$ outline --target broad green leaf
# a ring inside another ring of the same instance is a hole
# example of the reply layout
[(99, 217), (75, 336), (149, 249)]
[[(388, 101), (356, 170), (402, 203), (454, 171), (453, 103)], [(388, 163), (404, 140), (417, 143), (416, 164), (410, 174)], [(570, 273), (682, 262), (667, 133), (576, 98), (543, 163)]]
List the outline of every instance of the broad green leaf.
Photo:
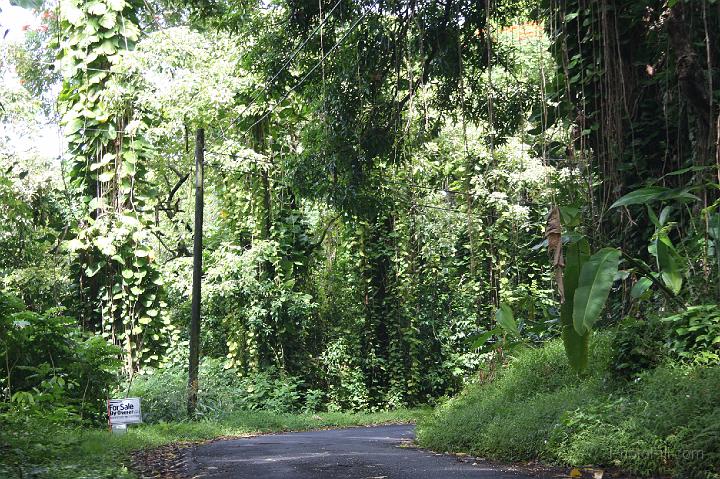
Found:
[(111, 55), (115, 53), (117, 50), (116, 46), (114, 44), (111, 40), (105, 40), (99, 47), (98, 45), (96, 52), (99, 54), (107, 55)]
[(482, 348), (489, 339), (494, 335), (499, 333), (498, 329), (496, 328), (482, 333), (478, 336), (471, 337), (472, 341), (470, 344), (470, 349), (478, 349)]
[(563, 279), (565, 290), (565, 301), (561, 307), (561, 323), (572, 326), (572, 316), (574, 295), (577, 289), (581, 268), (586, 263), (590, 256), (589, 241), (583, 237), (576, 241), (569, 243), (566, 248), (565, 265)]
[(75, 26), (78, 26), (82, 24), (85, 16), (82, 10), (78, 8), (73, 1), (67, 0), (62, 0), (59, 6), (59, 10), (62, 18), (66, 19), (69, 23)]
[(660, 200), (667, 201), (671, 200), (686, 201), (700, 201), (699, 197), (689, 192), (689, 187), (684, 189), (673, 189), (662, 195), (657, 199)]
[(107, 11), (107, 6), (105, 3), (98, 1), (93, 1), (86, 5), (88, 13), (95, 15), (104, 15)]
[(499, 308), (496, 310), (495, 317), (497, 324), (506, 332), (511, 334), (515, 336), (519, 336), (519, 332), (513, 313), (511, 309), (507, 304), (501, 303)]
[(123, 160), (130, 163), (135, 164), (136, 164), (138, 158), (136, 153), (132, 151), (125, 151), (123, 154)]
[(666, 233), (660, 232), (654, 243), (657, 262), (663, 281), (668, 288), (676, 294), (680, 292), (683, 281), (681, 264), (682, 259), (676, 250), (670, 239)]
[(662, 178), (669, 176), (676, 176), (681, 175), (690, 172), (704, 171), (714, 167), (708, 166), (693, 166), (684, 168), (665, 174)]
[(652, 285), (652, 281), (649, 278), (643, 277), (636, 282), (632, 288), (630, 293), (632, 298), (637, 299), (641, 297), (650, 287)]
[(108, 30), (113, 28), (116, 24), (116, 14), (112, 12), (106, 12), (101, 18), (99, 22), (100, 25)]
[(573, 324), (573, 303), (582, 266), (590, 256), (589, 242), (586, 238), (582, 237), (569, 243), (566, 248), (565, 267), (563, 277), (565, 292), (565, 300), (560, 309), (560, 320), (562, 327), (562, 337), (567, 357), (571, 367), (577, 371), (581, 371), (587, 366), (588, 346), (588, 334), (580, 336), (575, 330)]
[(675, 190), (658, 186), (652, 186), (639, 189), (625, 195), (612, 204), (610, 208), (641, 204), (646, 204), (653, 201), (664, 200), (699, 200), (698, 197), (684, 190)]
[(128, 269), (124, 269), (123, 268), (122, 273), (123, 278), (128, 279), (129, 279), (133, 278), (134, 274), (132, 270)]
[(659, 223), (660, 227), (664, 226), (667, 222), (669, 218), (673, 208), (672, 206), (665, 206), (667, 207), (663, 208), (660, 214), (659, 219)]
[(153, 320), (149, 317), (145, 317), (142, 317), (138, 320), (140, 324), (146, 325), (151, 323), (152, 321)]
[(88, 36), (96, 34), (98, 31), (99, 24), (96, 18), (90, 18), (85, 25), (84, 33)]
[(87, 277), (92, 277), (96, 275), (105, 265), (106, 264), (103, 260), (93, 265), (89, 265), (85, 270), (85, 273)]
[(84, 119), (80, 118), (73, 118), (68, 120), (65, 128), (65, 134), (68, 136), (73, 134), (77, 132), (83, 128), (84, 123)]
[(626, 206), (638, 204), (645, 204), (658, 198), (669, 191), (671, 190), (668, 188), (656, 186), (647, 187), (636, 190), (625, 195), (612, 204), (610, 209), (622, 206)]
[(589, 353), (589, 345), (590, 331), (580, 336), (572, 325), (563, 325), (561, 335), (570, 366), (577, 372), (581, 372), (587, 368)]
[(137, 169), (135, 164), (134, 163), (126, 162), (128, 163), (123, 163), (123, 170), (126, 174), (130, 176), (134, 176), (136, 173)]
[(578, 285), (573, 298), (573, 324), (578, 334), (582, 336), (592, 329), (606, 303), (611, 287), (618, 269), (621, 253), (615, 248), (603, 248), (588, 259), (582, 267), (578, 281)]

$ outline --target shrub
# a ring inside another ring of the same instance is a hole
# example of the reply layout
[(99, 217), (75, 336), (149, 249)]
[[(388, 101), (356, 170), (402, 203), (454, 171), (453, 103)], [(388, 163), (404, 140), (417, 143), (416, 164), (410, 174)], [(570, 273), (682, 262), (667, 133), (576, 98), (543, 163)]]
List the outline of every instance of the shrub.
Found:
[(613, 351), (612, 368), (619, 376), (625, 379), (630, 379), (635, 377), (643, 371), (657, 367), (667, 355), (665, 344), (667, 333), (667, 328), (658, 318), (654, 317), (643, 320), (628, 317), (623, 320), (619, 326), (613, 340)]
[[(300, 379), (282, 374), (274, 368), (242, 377), (235, 368), (225, 369), (223, 360), (207, 358), (202, 361), (199, 373), (199, 384), (197, 416), (209, 418), (218, 418), (227, 413), (238, 411), (261, 410), (281, 413), (294, 412), (302, 409), (304, 400), (306, 410), (308, 402), (317, 401), (317, 392), (307, 393), (304, 398), (300, 391), (302, 383)], [(187, 419), (186, 403), (187, 397), (187, 370), (178, 366), (172, 366), (167, 368), (154, 370), (149, 374), (136, 377), (131, 386), (129, 394), (142, 398), (143, 419), (147, 422), (174, 421)]]
[(614, 348), (613, 368), (622, 377), (629, 379), (637, 377), (640, 373), (658, 366), (668, 359), (674, 359), (689, 363), (708, 364), (720, 364), (720, 312), (716, 305), (699, 305), (689, 307), (680, 313), (662, 318), (652, 315), (645, 320), (626, 318), (619, 326), (615, 335)]
[(119, 351), (116, 347), (109, 345), (101, 338), (84, 334), (79, 330), (74, 319), (60, 315), (59, 309), (38, 313), (24, 310), (24, 305), (8, 295), (0, 293), (0, 321), (0, 363), (7, 365), (0, 380), (6, 409), (9, 401), (14, 409), (27, 413), (53, 417), (58, 421), (74, 418), (100, 420), (105, 413), (104, 400), (110, 387), (116, 380), (115, 372), (119, 364), (117, 358)]
[(720, 309), (714, 304), (692, 306), (678, 314), (661, 319), (669, 327), (668, 336), (669, 351), (681, 358), (690, 360), (705, 364), (720, 364)]

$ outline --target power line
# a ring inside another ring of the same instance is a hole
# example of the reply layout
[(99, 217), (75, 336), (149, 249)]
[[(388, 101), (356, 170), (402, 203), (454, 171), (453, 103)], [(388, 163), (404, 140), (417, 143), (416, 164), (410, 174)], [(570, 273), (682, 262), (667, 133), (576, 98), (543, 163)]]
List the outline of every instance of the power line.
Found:
[(265, 80), (265, 86), (262, 90), (258, 91), (251, 101), (238, 115), (238, 121), (242, 115), (259, 99), (261, 91), (268, 91), (269, 86), (277, 79), (282, 72), (286, 70), (289, 65), (297, 56), (314, 35), (320, 30), (329, 19), (332, 14), (342, 2), (342, 0), (338, 0), (337, 2), (321, 22), (305, 39), (294, 51), (278, 71), (270, 78)]
[[(344, 34), (333, 46), (330, 50), (321, 57), (320, 61), (313, 66), (301, 79), (298, 83), (293, 86), (272, 108), (265, 113), (254, 123), (243, 132), (244, 135), (265, 119), (297, 89), (304, 83), (307, 79), (319, 66), (324, 64), (325, 59), (331, 55), (347, 38), (359, 24), (371, 11), (368, 10), (359, 17)], [(254, 101), (244, 109), (240, 114), (241, 115), (255, 102)], [(313, 32), (313, 33), (322, 26), (322, 22)], [(218, 152), (212, 150), (207, 152), (211, 154)], [(332, 12), (337, 7), (337, 3), (331, 11)], [(325, 17), (325, 21), (330, 18), (329, 15)], [(308, 42), (309, 38), (307, 38), (303, 45)], [(280, 73), (279, 71), (276, 76)]]
[(270, 110), (265, 113), (254, 123), (243, 132), (246, 133), (265, 119), (284, 101), (289, 97), (291, 93), (301, 86), (314, 71), (322, 65), (327, 57), (343, 43), (359, 24), (370, 12), (368, 9), (366, 12), (362, 14), (328, 52), (322, 56), (319, 62), (302, 77), (300, 81), (287, 92)]

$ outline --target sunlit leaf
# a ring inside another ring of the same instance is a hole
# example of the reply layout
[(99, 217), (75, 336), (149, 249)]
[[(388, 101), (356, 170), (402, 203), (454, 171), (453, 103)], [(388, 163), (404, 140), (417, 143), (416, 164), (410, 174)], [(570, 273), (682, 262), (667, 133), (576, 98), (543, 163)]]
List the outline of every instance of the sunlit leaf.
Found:
[(511, 309), (507, 304), (501, 303), (499, 308), (496, 310), (495, 317), (497, 324), (507, 333), (509, 333), (515, 336), (519, 336), (519, 332), (513, 313)]
[(676, 250), (670, 239), (666, 233), (659, 233), (657, 238), (654, 243), (658, 267), (663, 281), (668, 288), (676, 294), (680, 292), (683, 283), (682, 268), (682, 259)]
[(650, 287), (652, 285), (652, 281), (648, 278), (644, 277), (638, 280), (633, 286), (630, 293), (632, 298), (637, 299), (641, 297)]
[(613, 282), (618, 269), (621, 253), (615, 248), (603, 248), (588, 259), (582, 266), (573, 301), (573, 325), (578, 334), (583, 335), (592, 329), (606, 303)]
[(573, 304), (582, 265), (587, 261), (590, 256), (589, 242), (586, 238), (582, 237), (567, 244), (565, 256), (565, 265), (563, 279), (565, 287), (565, 300), (560, 309), (560, 320), (562, 327), (562, 337), (564, 346), (569, 363), (577, 372), (586, 369), (588, 358), (588, 347), (589, 333), (582, 335), (578, 334), (573, 325)]
[(684, 190), (674, 190), (664, 187), (656, 186), (652, 186), (639, 189), (625, 195), (612, 204), (610, 209), (622, 206), (638, 205), (660, 200), (699, 200), (698, 197)]

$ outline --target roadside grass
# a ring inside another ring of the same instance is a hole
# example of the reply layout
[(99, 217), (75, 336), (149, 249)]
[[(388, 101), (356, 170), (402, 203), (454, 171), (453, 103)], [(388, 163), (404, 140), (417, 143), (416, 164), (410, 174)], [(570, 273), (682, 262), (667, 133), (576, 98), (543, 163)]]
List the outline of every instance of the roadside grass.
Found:
[(503, 461), (539, 460), (548, 464), (577, 467), (588, 465), (617, 469), (639, 476), (671, 476), (686, 479), (720, 479), (720, 367), (694, 367), (670, 363), (647, 371), (634, 381), (621, 380), (610, 372), (610, 335), (597, 335), (593, 342), (592, 362), (586, 375), (580, 378), (568, 368), (561, 341), (553, 341), (540, 348), (523, 350), (493, 382), (469, 386), (460, 396), (447, 402), (418, 423), (418, 440), (421, 446), (442, 452), (462, 452)]
[(337, 427), (346, 427), (415, 422), (431, 412), (427, 409), (410, 409), (372, 413), (343, 413), (281, 414), (259, 411), (235, 412), (217, 420), (206, 420), (195, 422), (179, 422), (132, 426), (126, 435), (113, 435), (106, 430), (62, 427), (37, 419), (17, 418), (10, 423), (0, 424), (0, 478), (75, 479), (136, 478), (128, 467), (131, 452), (165, 445), (170, 443), (203, 441), (225, 436), (238, 436), (287, 431), (297, 431)]

